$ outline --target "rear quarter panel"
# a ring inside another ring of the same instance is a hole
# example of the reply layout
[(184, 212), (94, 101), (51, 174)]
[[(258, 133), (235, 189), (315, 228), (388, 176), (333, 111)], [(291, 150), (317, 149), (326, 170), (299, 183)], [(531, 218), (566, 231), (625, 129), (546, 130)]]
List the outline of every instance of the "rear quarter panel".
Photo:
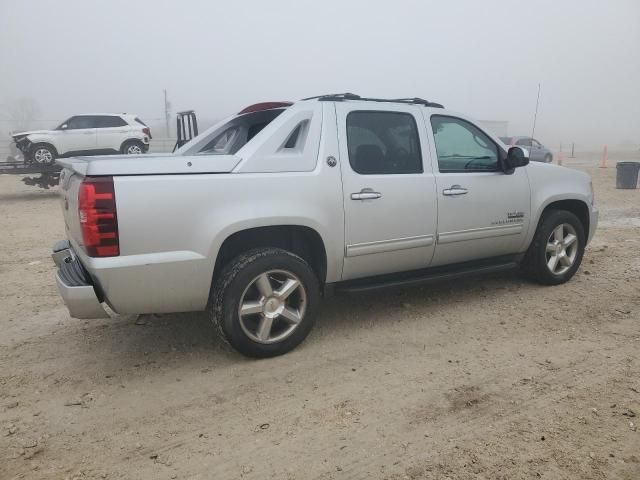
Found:
[(233, 233), (249, 228), (273, 225), (301, 225), (315, 229), (324, 241), (328, 259), (327, 281), (338, 280), (342, 268), (343, 220), (340, 184), (337, 168), (326, 172), (320, 168), (313, 172), (278, 174), (219, 174), (116, 177), (115, 183), (121, 255), (113, 258), (89, 258), (83, 255), (82, 259), (98, 282), (111, 307), (119, 313), (154, 313), (201, 310), (206, 306), (212, 281), (216, 256), (224, 240)]

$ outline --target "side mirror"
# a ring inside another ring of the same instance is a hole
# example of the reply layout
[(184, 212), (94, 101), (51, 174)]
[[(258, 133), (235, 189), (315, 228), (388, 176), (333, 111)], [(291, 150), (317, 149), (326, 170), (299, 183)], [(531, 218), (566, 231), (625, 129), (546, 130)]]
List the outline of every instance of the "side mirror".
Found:
[(60, 126), (60, 130), (67, 130), (68, 128), (68, 124), (64, 123), (66, 124), (64, 124)]
[(518, 146), (514, 146), (509, 148), (505, 162), (505, 171), (512, 171), (516, 168), (526, 166), (529, 162), (529, 152), (525, 149)]

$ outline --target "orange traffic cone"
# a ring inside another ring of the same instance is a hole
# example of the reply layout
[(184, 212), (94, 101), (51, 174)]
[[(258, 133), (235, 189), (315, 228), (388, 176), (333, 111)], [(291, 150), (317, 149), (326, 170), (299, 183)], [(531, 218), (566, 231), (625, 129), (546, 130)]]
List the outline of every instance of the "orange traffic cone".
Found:
[(600, 164), (600, 168), (607, 168), (608, 154), (608, 150), (607, 145), (605, 145), (603, 151), (601, 162)]

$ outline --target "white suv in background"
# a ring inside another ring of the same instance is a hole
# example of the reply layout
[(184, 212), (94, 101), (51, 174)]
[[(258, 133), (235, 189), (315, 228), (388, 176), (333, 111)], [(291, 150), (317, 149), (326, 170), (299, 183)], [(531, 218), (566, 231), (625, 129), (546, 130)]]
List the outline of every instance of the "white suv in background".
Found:
[(24, 155), (25, 163), (52, 164), (56, 158), (82, 155), (129, 154), (142, 154), (148, 151), (151, 134), (150, 129), (136, 115), (123, 113), (124, 114), (85, 114), (73, 116), (63, 122), (53, 130), (46, 130), (22, 132), (11, 135), (17, 146)]

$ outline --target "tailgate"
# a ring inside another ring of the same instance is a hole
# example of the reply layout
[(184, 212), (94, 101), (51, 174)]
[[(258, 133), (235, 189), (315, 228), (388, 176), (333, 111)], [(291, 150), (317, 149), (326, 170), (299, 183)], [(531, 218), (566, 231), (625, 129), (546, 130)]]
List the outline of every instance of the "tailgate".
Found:
[(79, 188), (84, 176), (74, 171), (69, 167), (65, 167), (60, 174), (60, 189), (62, 200), (62, 206), (66, 235), (69, 240), (73, 240), (77, 245), (82, 245), (82, 235), (80, 225), (78, 210), (78, 196)]

